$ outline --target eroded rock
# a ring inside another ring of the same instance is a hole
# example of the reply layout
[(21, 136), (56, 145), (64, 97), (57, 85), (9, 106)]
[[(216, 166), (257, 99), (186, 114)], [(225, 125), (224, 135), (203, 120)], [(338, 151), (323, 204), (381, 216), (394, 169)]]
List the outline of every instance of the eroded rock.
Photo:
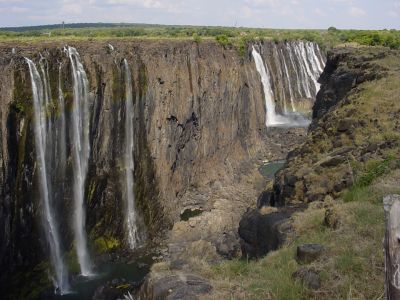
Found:
[(292, 274), (292, 277), (295, 279), (301, 280), (307, 287), (314, 290), (318, 290), (321, 286), (321, 279), (318, 273), (313, 269), (302, 267)]
[(242, 218), (239, 225), (239, 233), (242, 252), (242, 256), (249, 258), (259, 258), (271, 251), (279, 248), (284, 243), (287, 234), (290, 230), (290, 214), (286, 212), (274, 212), (262, 215), (259, 210), (251, 210), (246, 212)]
[(304, 244), (297, 247), (297, 249), (296, 260), (300, 263), (309, 263), (314, 261), (318, 259), (322, 254), (325, 250), (325, 246), (318, 244)]

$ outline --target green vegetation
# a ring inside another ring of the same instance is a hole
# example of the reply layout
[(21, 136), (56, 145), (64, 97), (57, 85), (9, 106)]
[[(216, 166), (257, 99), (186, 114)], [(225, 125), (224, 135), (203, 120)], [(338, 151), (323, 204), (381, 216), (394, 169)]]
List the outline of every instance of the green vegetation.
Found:
[(215, 38), (218, 43), (222, 46), (225, 47), (229, 45), (231, 45), (231, 41), (229, 40), (228, 36), (224, 35), (217, 35)]
[(10, 282), (9, 290), (13, 292), (9, 296), (14, 299), (38, 299), (41, 294), (47, 289), (51, 289), (51, 282), (49, 278), (49, 263), (44, 261), (34, 267), (30, 270), (20, 271), (14, 276)]
[(20, 28), (0, 29), (0, 40), (37, 40), (60, 39), (95, 39), (118, 38), (168, 38), (193, 39), (197, 42), (207, 38), (215, 38), (222, 46), (235, 45), (241, 54), (243, 51), (243, 45), (254, 39), (271, 39), (275, 41), (296, 40), (300, 39), (318, 42), (322, 47), (329, 48), (340, 44), (349, 43), (356, 43), (362, 45), (379, 45), (397, 49), (400, 48), (400, 31), (396, 30), (341, 30), (331, 27), (327, 29), (316, 30), (263, 29), (259, 28), (195, 26), (170, 26), (138, 24), (70, 24), (64, 29), (59, 25)]
[[(399, 193), (400, 189), (396, 184), (400, 178), (400, 170), (397, 169), (382, 176), (375, 177), (368, 185), (369, 191), (361, 200), (347, 203), (340, 200), (328, 202), (323, 206), (319, 205), (311, 205), (305, 212), (296, 213), (293, 218), (293, 233), (282, 248), (269, 254), (258, 261), (233, 260), (214, 266), (207, 266), (201, 265), (200, 270), (212, 280), (218, 295), (222, 300), (230, 297), (248, 299), (310, 299), (379, 299), (384, 290), (384, 258), (382, 248), (382, 242), (384, 231), (384, 221), (382, 201), (382, 197), (388, 193)], [(292, 274), (302, 266), (295, 261), (295, 255), (297, 246), (305, 243), (320, 243), (326, 246), (326, 252), (320, 259), (306, 266), (315, 270), (320, 275), (322, 286), (318, 291), (311, 290), (301, 282), (293, 278)], [(327, 227), (324, 223), (324, 218), (327, 207), (335, 211), (340, 221), (339, 227), (335, 229)], [(369, 170), (375, 170), (383, 164), (377, 164)]]
[(113, 237), (109, 236), (103, 236), (98, 238), (94, 241), (97, 252), (98, 253), (105, 253), (118, 248), (120, 247), (120, 241), (117, 239)]

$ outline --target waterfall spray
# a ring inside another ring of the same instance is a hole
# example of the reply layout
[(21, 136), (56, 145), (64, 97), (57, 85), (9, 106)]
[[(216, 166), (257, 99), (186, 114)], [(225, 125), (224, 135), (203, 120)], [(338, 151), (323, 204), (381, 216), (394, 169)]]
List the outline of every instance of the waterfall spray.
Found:
[(140, 242), (140, 238), (137, 223), (137, 215), (135, 206), (134, 183), (134, 158), (133, 160), (134, 142), (133, 135), (134, 131), (133, 124), (133, 118), (134, 114), (133, 107), (132, 86), (131, 75), (128, 62), (124, 58), (125, 80), (125, 131), (125, 155), (124, 159), (125, 165), (125, 183), (126, 187), (125, 191), (126, 209), (126, 224), (128, 236), (128, 244), (131, 249), (135, 249)]
[(36, 156), (38, 165), (40, 188), (40, 192), (44, 210), (43, 221), (47, 240), (50, 250), (50, 259), (55, 272), (55, 277), (54, 281), (56, 286), (56, 291), (61, 294), (69, 293), (70, 287), (68, 280), (68, 275), (66, 267), (62, 258), (61, 251), (60, 240), (51, 199), (51, 191), (50, 187), (51, 183), (50, 172), (47, 158), (48, 156), (47, 149), (51, 148), (47, 142), (52, 139), (51, 135), (47, 136), (48, 121), (46, 115), (47, 104), (50, 98), (47, 88), (49, 87), (48, 76), (46, 76), (46, 72), (42, 72), (43, 77), (41, 77), (34, 63), (30, 60), (25, 58), (29, 66), (33, 96), (34, 110), (34, 128)]
[(88, 105), (89, 97), (87, 76), (80, 59), (79, 53), (72, 47), (68, 47), (68, 53), (72, 67), (73, 83), (73, 100), (71, 136), (73, 168), (74, 174), (73, 192), (74, 198), (74, 229), (76, 248), (82, 276), (88, 276), (93, 275), (92, 265), (89, 256), (87, 244), (87, 239), (85, 227), (85, 206), (84, 202), (85, 184), (88, 168), (88, 162), (90, 153), (89, 132), (89, 112)]

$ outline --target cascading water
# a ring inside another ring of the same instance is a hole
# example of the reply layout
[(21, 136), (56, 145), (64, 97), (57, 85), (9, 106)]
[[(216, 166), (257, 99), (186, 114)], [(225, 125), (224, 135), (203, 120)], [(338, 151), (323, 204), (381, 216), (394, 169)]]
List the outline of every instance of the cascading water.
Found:
[(278, 82), (280, 95), (282, 99), (283, 107), (283, 111), (286, 115), (288, 112), (286, 102), (286, 98), (285, 89), (283, 83), (283, 79), (284, 75), (281, 66), (281, 60), (279, 56), (276, 44), (273, 44), (273, 55), (277, 72), (278, 74)]
[(65, 108), (64, 97), (62, 89), (61, 73), (62, 67), (61, 62), (59, 66), (58, 83), (58, 103), (59, 119), (58, 117), (59, 126), (57, 126), (57, 137), (58, 145), (57, 150), (58, 152), (56, 156), (58, 159), (60, 174), (62, 177), (65, 173), (65, 166), (67, 158), (66, 149), (66, 129)]
[(256, 68), (261, 77), (261, 81), (263, 86), (265, 100), (266, 108), (266, 127), (282, 124), (283, 123), (279, 120), (279, 116), (276, 114), (275, 109), (274, 97), (272, 89), (270, 83), (270, 79), (268, 71), (265, 66), (261, 56), (256, 50), (253, 45), (252, 53), (256, 66)]
[(281, 56), (281, 59), (283, 62), (284, 67), (287, 81), (288, 85), (289, 92), (291, 104), (292, 110), (292, 112), (296, 112), (294, 101), (293, 91), (292, 88), (289, 71), (288, 70), (285, 57), (283, 53), (282, 48), (280, 52)]
[(74, 175), (73, 191), (74, 199), (74, 223), (75, 244), (81, 272), (82, 276), (88, 276), (93, 275), (92, 265), (89, 256), (87, 244), (87, 239), (85, 227), (85, 209), (84, 202), (85, 184), (88, 168), (88, 163), (90, 151), (89, 134), (89, 100), (88, 81), (86, 73), (80, 60), (79, 54), (74, 47), (68, 47), (68, 53), (72, 68), (73, 82), (73, 99), (71, 135), (72, 158)]
[(295, 42), (293, 46), (295, 55), (299, 63), (300, 69), (300, 78), (306, 98), (312, 98), (310, 84), (309, 85), (309, 80), (307, 80), (308, 77), (306, 69), (304, 59), (303, 61), (300, 49), (299, 44), (298, 42)]
[(287, 43), (286, 46), (292, 66), (292, 67), (295, 72), (296, 76), (297, 88), (299, 96), (302, 97), (303, 95), (301, 91), (300, 82), (299, 74), (297, 69), (297, 65), (295, 63), (293, 59), (292, 48), (290, 45), (290, 44)]
[(141, 241), (137, 224), (138, 220), (135, 206), (134, 183), (134, 161), (133, 157), (134, 145), (133, 132), (134, 134), (133, 119), (134, 114), (133, 107), (132, 87), (131, 74), (128, 62), (124, 58), (125, 80), (125, 94), (126, 98), (125, 105), (125, 155), (124, 159), (125, 165), (125, 183), (126, 187), (125, 191), (126, 209), (126, 223), (129, 247), (134, 250)]
[(50, 259), (54, 269), (55, 277), (56, 292), (63, 294), (69, 293), (70, 287), (68, 277), (68, 273), (61, 254), (60, 240), (54, 214), (50, 185), (52, 180), (50, 174), (49, 166), (47, 165), (49, 153), (47, 150), (51, 150), (51, 142), (52, 136), (48, 134), (47, 130), (51, 124), (47, 120), (47, 106), (50, 99), (49, 90), (48, 73), (41, 68), (43, 77), (41, 77), (34, 63), (30, 60), (25, 58), (29, 66), (31, 80), (34, 108), (34, 124), (35, 146), (37, 160), (39, 173), (40, 191), (43, 204), (44, 215), (43, 220), (46, 236), (50, 250)]
[(320, 87), (320, 85), (317, 81), (314, 70), (312, 72), (311, 70), (308, 62), (310, 61), (311, 63), (311, 68), (313, 68), (313, 61), (312, 59), (308, 59), (308, 57), (305, 44), (301, 41), (299, 46), (300, 50), (301, 57), (303, 60), (304, 65), (307, 73), (308, 75), (311, 79), (314, 84), (315, 88), (315, 94), (319, 91)]
[(307, 45), (306, 46), (308, 55), (311, 56), (311, 60), (316, 72), (317, 72), (317, 75), (321, 74), (323, 72), (323, 68), (315, 52), (314, 48), (313, 43), (309, 42), (305, 44)]
[[(324, 62), (318, 56), (322, 57), (319, 48), (314, 47), (314, 43), (299, 41), (297, 42), (288, 42), (281, 46), (273, 43), (271, 48), (267, 49), (268, 53), (264, 55), (267, 59), (272, 57), (272, 61), (264, 62), (261, 56), (253, 45), (252, 54), (263, 86), (267, 113), (266, 116), (266, 126), (306, 126), (311, 122), (302, 115), (297, 112), (295, 100), (308, 99), (313, 100), (318, 91), (320, 86), (317, 80), (323, 70)], [(276, 111), (276, 103), (281, 104), (282, 115)], [(289, 95), (291, 108), (288, 109), (286, 102), (287, 95)], [(272, 74), (267, 66), (271, 66), (272, 70), (276, 70), (276, 74)], [(301, 104), (300, 111), (304, 108), (304, 104)]]

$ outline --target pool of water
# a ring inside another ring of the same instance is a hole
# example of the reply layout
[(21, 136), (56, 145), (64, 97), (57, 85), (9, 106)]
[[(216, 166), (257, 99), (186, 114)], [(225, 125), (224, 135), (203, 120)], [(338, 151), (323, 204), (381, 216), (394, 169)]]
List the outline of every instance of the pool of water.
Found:
[(115, 297), (105, 297), (111, 300), (118, 298), (123, 298), (123, 294), (128, 294), (128, 291), (132, 291), (136, 289), (144, 278), (148, 273), (153, 262), (151, 254), (147, 256), (141, 257), (131, 263), (113, 262), (104, 263), (98, 266), (97, 274), (92, 277), (74, 277), (72, 284), (72, 293), (64, 295), (53, 295), (45, 297), (45, 299), (60, 300), (81, 300), (92, 299), (97, 289), (102, 286), (111, 287), (113, 291), (111, 294), (119, 295)]
[(285, 160), (275, 160), (277, 161), (272, 161), (264, 164), (259, 167), (259, 171), (265, 178), (269, 179), (273, 179), (275, 174), (284, 166), (285, 162)]

